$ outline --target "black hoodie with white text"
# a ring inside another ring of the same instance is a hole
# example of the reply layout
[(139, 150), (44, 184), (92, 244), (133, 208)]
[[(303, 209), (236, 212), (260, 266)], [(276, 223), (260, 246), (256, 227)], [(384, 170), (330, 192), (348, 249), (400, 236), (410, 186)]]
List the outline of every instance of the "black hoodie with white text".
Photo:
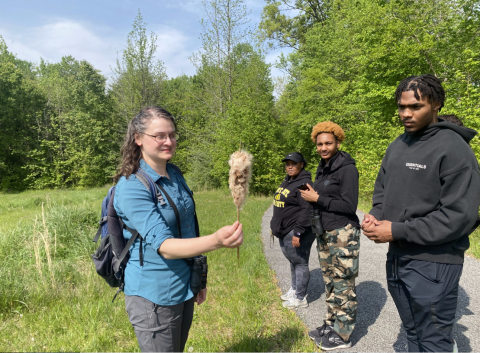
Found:
[(302, 198), (298, 186), (307, 183), (312, 187), (311, 173), (302, 169), (299, 174), (290, 181), (290, 176), (287, 175), (281, 185), (276, 191), (274, 195), (274, 205), (273, 216), (270, 225), (272, 232), (277, 237), (282, 238), (288, 234), (293, 228), (295, 236), (301, 237), (306, 232), (311, 232), (311, 205)]
[(392, 236), (394, 240), (389, 245), (389, 252), (397, 255), (419, 260), (442, 263), (459, 264), (463, 263), (464, 253), (469, 246), (469, 235), (478, 218), (480, 202), (480, 174), (478, 162), (473, 151), (468, 144), (477, 132), (439, 119), (438, 123), (432, 124), (415, 133), (404, 133), (391, 143), (387, 149), (375, 184), (371, 214), (379, 220), (387, 220), (392, 222)]

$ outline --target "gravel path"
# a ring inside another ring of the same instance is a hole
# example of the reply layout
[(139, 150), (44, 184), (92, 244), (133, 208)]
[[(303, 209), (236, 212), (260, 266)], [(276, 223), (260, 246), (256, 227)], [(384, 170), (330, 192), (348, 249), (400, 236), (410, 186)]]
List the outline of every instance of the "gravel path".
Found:
[[(357, 296), (359, 302), (357, 324), (351, 338), (353, 346), (349, 351), (364, 352), (402, 352), (407, 350), (405, 333), (401, 327), (401, 322), (395, 306), (388, 292), (385, 276), (385, 263), (388, 244), (375, 244), (362, 235), (360, 253), (360, 271), (357, 280)], [(476, 313), (480, 313), (480, 278), (478, 271), (479, 261), (472, 258), (466, 258), (462, 276), (460, 282), (460, 291), (457, 312), (457, 323), (454, 329), (454, 336), (458, 344), (460, 352), (480, 352), (480, 325), (477, 324)], [(309, 266), (310, 266), (311, 276), (308, 292), (309, 308), (296, 310), (298, 315), (310, 329), (322, 325), (326, 310), (324, 284), (316, 250), (316, 242), (312, 248)], [(264, 213), (262, 224), (262, 237), (264, 244), (264, 250), (267, 261), (275, 272), (282, 293), (286, 292), (290, 286), (290, 271), (288, 262), (282, 253), (277, 238), (272, 248), (270, 237), (270, 220), (273, 214), (273, 206)], [(361, 222), (363, 218), (362, 211), (356, 211)]]

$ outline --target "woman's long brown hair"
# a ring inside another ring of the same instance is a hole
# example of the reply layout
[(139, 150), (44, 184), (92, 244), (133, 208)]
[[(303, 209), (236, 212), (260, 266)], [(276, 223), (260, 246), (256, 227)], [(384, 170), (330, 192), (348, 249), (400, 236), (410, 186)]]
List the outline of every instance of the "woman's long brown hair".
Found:
[(175, 120), (171, 113), (165, 109), (158, 106), (149, 106), (142, 108), (138, 115), (133, 118), (128, 125), (127, 134), (126, 132), (124, 143), (120, 150), (122, 159), (117, 169), (117, 174), (113, 177), (115, 184), (123, 175), (127, 178), (138, 170), (140, 165), (140, 161), (142, 157), (140, 146), (136, 145), (135, 138), (136, 134), (144, 133), (148, 126), (151, 120), (158, 118), (163, 118), (172, 121), (176, 130), (176, 125)]

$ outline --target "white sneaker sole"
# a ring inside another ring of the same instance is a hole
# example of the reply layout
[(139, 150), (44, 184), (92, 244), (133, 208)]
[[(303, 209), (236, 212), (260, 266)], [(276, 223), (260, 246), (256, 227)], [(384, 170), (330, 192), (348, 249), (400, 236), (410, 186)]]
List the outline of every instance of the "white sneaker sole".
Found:
[(280, 298), (285, 301), (287, 301), (294, 296), (292, 295), (287, 295), (285, 294), (280, 297)]
[(288, 306), (290, 305), (286, 305), (283, 307), (290, 309), (306, 308), (310, 305), (307, 303), (305, 304), (300, 305), (296, 306), (294, 305)]

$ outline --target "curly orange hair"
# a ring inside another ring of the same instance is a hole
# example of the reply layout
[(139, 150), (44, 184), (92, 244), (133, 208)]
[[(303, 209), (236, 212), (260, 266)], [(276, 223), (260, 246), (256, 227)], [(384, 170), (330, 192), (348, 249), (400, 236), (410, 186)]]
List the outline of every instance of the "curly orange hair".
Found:
[(323, 122), (319, 123), (313, 127), (311, 135), (311, 139), (312, 139), (314, 143), (316, 143), (316, 139), (318, 134), (325, 133), (332, 133), (341, 144), (345, 138), (345, 134), (343, 130), (339, 125), (329, 121), (325, 121), (327, 122)]

